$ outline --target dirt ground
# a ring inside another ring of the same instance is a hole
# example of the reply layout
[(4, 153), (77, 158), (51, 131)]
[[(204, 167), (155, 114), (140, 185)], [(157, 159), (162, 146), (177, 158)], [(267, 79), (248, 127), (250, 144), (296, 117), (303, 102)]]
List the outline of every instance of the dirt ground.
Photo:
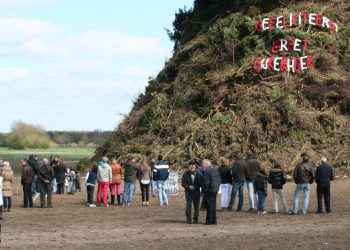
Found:
[[(164, 207), (157, 206), (157, 198), (152, 198), (149, 207), (141, 207), (140, 194), (138, 189), (133, 206), (129, 208), (116, 206), (106, 208), (102, 207), (90, 208), (85, 206), (86, 191), (75, 195), (53, 195), (53, 209), (39, 208), (39, 203), (35, 203), (35, 208), (21, 208), (22, 194), (16, 195), (16, 187), (14, 187), (13, 206), (12, 211), (4, 214), (4, 219), (1, 223), (1, 249), (310, 249), (350, 249), (349, 239), (350, 235), (350, 180), (340, 180), (332, 183), (331, 192), (332, 214), (316, 214), (316, 185), (312, 184), (312, 189), (308, 214), (295, 216), (273, 213), (273, 202), (271, 188), (265, 208), (272, 213), (265, 215), (258, 215), (254, 212), (247, 211), (247, 192), (245, 188), (245, 201), (242, 212), (226, 212), (218, 211), (218, 225), (212, 226), (203, 225), (205, 218), (205, 212), (200, 213), (200, 224), (194, 225), (185, 224), (184, 207), (184, 193), (180, 192), (178, 196), (170, 196), (170, 206)], [(292, 205), (292, 195), (295, 185), (289, 182), (285, 187), (288, 207)], [(220, 197), (218, 197), (218, 207), (220, 207)]]

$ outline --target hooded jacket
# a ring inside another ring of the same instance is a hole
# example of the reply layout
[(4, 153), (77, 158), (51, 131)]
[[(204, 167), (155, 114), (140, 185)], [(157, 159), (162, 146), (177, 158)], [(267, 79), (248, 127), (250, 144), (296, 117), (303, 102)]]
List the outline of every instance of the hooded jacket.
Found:
[(259, 191), (264, 192), (266, 198), (267, 194), (267, 185), (268, 179), (266, 175), (267, 174), (265, 174), (258, 172), (256, 177), (254, 179), (254, 186), (255, 192)]
[(282, 169), (277, 168), (273, 168), (269, 173), (268, 178), (268, 182), (272, 185), (272, 189), (283, 189), (283, 186), (286, 182), (285, 176), (284, 175)]
[(103, 163), (102, 165), (98, 167), (97, 177), (97, 181), (100, 182), (109, 182), (109, 184), (112, 180), (112, 170), (109, 164), (107, 163)]
[(12, 183), (14, 175), (13, 171), (11, 167), (12, 166), (6, 165), (3, 169), (1, 173), (1, 175), (3, 178), (3, 186), (2, 193), (4, 197), (11, 197), (12, 195)]

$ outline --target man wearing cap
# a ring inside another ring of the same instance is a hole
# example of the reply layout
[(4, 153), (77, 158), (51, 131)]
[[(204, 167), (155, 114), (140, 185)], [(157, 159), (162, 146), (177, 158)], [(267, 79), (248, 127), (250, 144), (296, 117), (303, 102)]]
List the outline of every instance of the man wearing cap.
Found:
[(97, 206), (101, 206), (101, 197), (103, 194), (103, 203), (105, 207), (108, 207), (108, 193), (109, 185), (112, 180), (112, 171), (110, 166), (108, 163), (108, 159), (105, 155), (102, 159), (102, 163), (98, 168), (97, 178), (98, 184), (97, 204)]
[(182, 181), (182, 185), (185, 189), (186, 207), (186, 216), (187, 222), (188, 224), (192, 224), (192, 202), (194, 207), (193, 223), (197, 224), (198, 222), (199, 211), (200, 195), (200, 188), (202, 180), (202, 175), (200, 171), (196, 169), (196, 165), (194, 161), (190, 161), (188, 166), (188, 170), (183, 174)]
[(293, 215), (296, 215), (298, 213), (298, 209), (299, 197), (302, 191), (304, 196), (302, 211), (302, 214), (306, 214), (308, 209), (309, 199), (309, 195), (312, 182), (313, 184), (314, 178), (314, 171), (311, 166), (309, 162), (308, 157), (305, 155), (302, 160), (302, 162), (298, 164), (295, 168), (293, 172), (293, 178), (294, 180), (297, 185), (294, 194), (293, 207), (291, 212), (289, 212)]
[(206, 220), (205, 224), (208, 225), (213, 225), (217, 224), (216, 211), (216, 199), (221, 183), (221, 179), (219, 171), (217, 167), (213, 167), (210, 161), (206, 159), (202, 161), (206, 163), (207, 164), (203, 164), (205, 167), (205, 171), (202, 182), (202, 185), (204, 193), (206, 207), (207, 211)]

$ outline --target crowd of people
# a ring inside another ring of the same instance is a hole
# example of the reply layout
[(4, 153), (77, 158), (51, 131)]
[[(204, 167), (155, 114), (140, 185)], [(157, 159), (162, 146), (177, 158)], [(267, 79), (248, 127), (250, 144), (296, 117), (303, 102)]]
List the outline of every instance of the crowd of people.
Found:
[[(203, 159), (199, 167), (193, 159), (189, 162), (187, 170), (183, 174), (181, 184), (185, 190), (186, 207), (185, 212), (187, 223), (198, 223), (200, 210), (206, 210), (206, 225), (217, 224), (216, 214), (217, 194), (221, 191), (221, 209), (229, 211), (234, 209), (237, 194), (239, 199), (234, 210), (241, 211), (243, 206), (243, 188), (247, 186), (249, 206), (249, 210), (256, 210), (259, 215), (266, 215), (265, 202), (268, 192), (268, 184), (271, 184), (272, 192), (274, 199), (274, 212), (279, 214), (278, 200), (281, 199), (284, 212), (288, 214), (297, 215), (299, 211), (298, 207), (300, 194), (304, 194), (301, 214), (307, 214), (311, 185), (315, 180), (317, 184), (318, 213), (322, 213), (322, 199), (324, 198), (326, 213), (331, 213), (330, 200), (330, 183), (334, 178), (332, 169), (327, 162), (327, 158), (322, 157), (320, 164), (315, 171), (309, 162), (308, 158), (305, 154), (293, 170), (292, 177), (296, 184), (292, 207), (289, 211), (283, 187), (286, 182), (285, 174), (281, 165), (276, 162), (268, 174), (251, 152), (247, 152), (246, 160), (239, 156), (231, 165), (227, 158), (223, 157), (219, 159), (219, 167), (214, 166), (209, 159)], [(104, 156), (100, 162), (93, 163), (85, 177), (85, 183), (87, 194), (87, 207), (116, 205), (129, 207), (133, 205), (137, 181), (139, 182), (143, 206), (149, 206), (150, 189), (153, 195), (152, 183), (155, 183), (159, 206), (166, 206), (170, 204), (165, 187), (165, 183), (169, 176), (170, 170), (169, 165), (163, 160), (163, 156), (159, 155), (156, 159), (150, 161), (144, 160), (138, 163), (131, 156), (123, 163), (114, 158), (110, 160)], [(23, 208), (33, 207), (35, 201), (40, 195), (40, 207), (52, 208), (52, 193), (61, 194), (67, 193), (72, 194), (81, 190), (80, 181), (80, 174), (71, 169), (67, 168), (63, 160), (58, 156), (52, 156), (49, 161), (45, 157), (40, 165), (38, 155), (30, 155), (29, 158), (21, 161), (22, 168), (21, 183), (23, 187)], [(12, 203), (12, 190), (13, 172), (9, 163), (0, 161), (0, 190), (1, 220), (3, 211), (10, 212)], [(95, 186), (97, 186), (96, 204), (94, 204), (94, 197)], [(122, 181), (124, 184), (122, 193), (121, 191)]]
[[(308, 158), (305, 154), (293, 170), (292, 177), (296, 185), (294, 193), (292, 209), (290, 211), (288, 208), (283, 187), (286, 182), (286, 177), (280, 164), (276, 163), (268, 174), (265, 170), (254, 157), (252, 152), (247, 152), (247, 160), (240, 157), (230, 166), (229, 159), (222, 157), (220, 159), (220, 166), (216, 167), (211, 164), (210, 160), (206, 159), (203, 160), (201, 166), (197, 168), (195, 161), (190, 161), (187, 170), (184, 174), (182, 180), (182, 185), (185, 189), (186, 205), (186, 219), (189, 224), (198, 223), (201, 192), (203, 197), (201, 208), (202, 210), (206, 209), (207, 213), (205, 224), (209, 225), (213, 224), (217, 224), (216, 213), (216, 196), (221, 189), (221, 206), (222, 210), (233, 210), (237, 193), (238, 195), (238, 201), (236, 207), (236, 211), (241, 211), (243, 204), (243, 189), (246, 184), (248, 192), (249, 210), (255, 210), (255, 203), (257, 213), (260, 215), (268, 214), (265, 208), (265, 201), (268, 194), (268, 183), (271, 184), (272, 191), (274, 199), (274, 212), (279, 214), (278, 199), (281, 199), (285, 214), (297, 215), (299, 211), (298, 207), (300, 194), (303, 192), (303, 205), (301, 211), (302, 214), (306, 214), (308, 210), (311, 184), (316, 180), (317, 186), (317, 194), (318, 206), (317, 213), (323, 213), (322, 201), (323, 197), (327, 214), (331, 212), (330, 201), (330, 183), (334, 178), (332, 169), (327, 162), (327, 158), (322, 156), (320, 164), (315, 171), (309, 162)], [(194, 208), (194, 212), (192, 216), (192, 205)]]

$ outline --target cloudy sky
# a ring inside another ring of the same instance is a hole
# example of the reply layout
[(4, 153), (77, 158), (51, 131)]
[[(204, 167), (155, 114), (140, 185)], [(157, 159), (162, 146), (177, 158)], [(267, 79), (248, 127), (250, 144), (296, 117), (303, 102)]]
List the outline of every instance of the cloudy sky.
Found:
[(191, 7), (194, 0), (140, 0), (134, 1), (114, 0), (0, 0), (0, 132), (9, 132), (13, 121), (21, 120), (25, 122), (42, 126), (48, 130), (113, 130), (122, 118), (121, 114), (127, 114), (131, 108), (133, 100), (144, 90), (149, 76), (155, 76), (162, 68), (166, 59), (171, 56), (173, 44), (169, 40), (164, 28), (170, 28), (176, 11), (184, 6)]

